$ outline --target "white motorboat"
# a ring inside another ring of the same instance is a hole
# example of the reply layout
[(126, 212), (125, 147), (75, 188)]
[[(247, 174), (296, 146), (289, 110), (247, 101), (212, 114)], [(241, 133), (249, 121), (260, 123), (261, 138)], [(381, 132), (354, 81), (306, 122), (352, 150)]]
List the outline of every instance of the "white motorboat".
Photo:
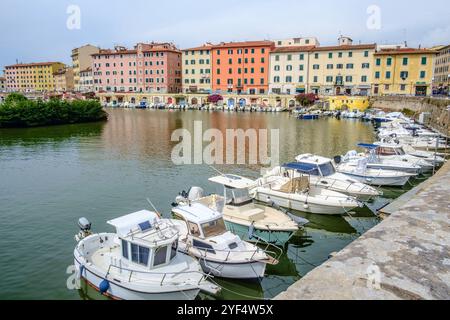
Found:
[(375, 186), (404, 186), (408, 182), (410, 178), (411, 178), (417, 175), (415, 174), (398, 171), (377, 169), (370, 169), (367, 167), (368, 163), (368, 158), (362, 158), (355, 162), (348, 162), (340, 163), (340, 161), (337, 161), (337, 171), (351, 178), (360, 182)]
[(373, 145), (365, 144), (358, 144), (359, 147), (366, 148), (368, 151), (368, 153), (359, 153), (354, 150), (350, 151), (345, 155), (341, 159), (341, 161), (349, 164), (350, 165), (357, 166), (359, 160), (364, 159), (368, 159), (367, 166), (368, 169), (376, 169), (397, 171), (409, 173), (416, 175), (420, 174), (422, 169), (419, 165), (414, 164), (402, 161), (396, 161), (381, 157), (376, 154), (376, 150), (377, 146)]
[(379, 158), (405, 162), (420, 166), (422, 172), (428, 172), (432, 170), (435, 165), (441, 165), (446, 160), (441, 157), (427, 152), (422, 152), (414, 150), (412, 154), (407, 153), (402, 145), (393, 143), (375, 142), (376, 153)]
[(279, 262), (274, 258), (275, 252), (270, 255), (264, 250), (250, 243), (243, 241), (236, 235), (226, 230), (226, 228), (222, 213), (218, 212), (215, 208), (209, 208), (199, 203), (176, 206), (172, 211), (173, 215), (178, 219), (173, 221), (180, 233), (179, 250), (198, 259), (205, 273), (224, 278), (239, 279), (263, 279), (267, 264), (275, 265)]
[(211, 208), (215, 208), (222, 213), (225, 224), (228, 230), (237, 235), (244, 241), (272, 243), (278, 245), (285, 245), (300, 228), (299, 224), (290, 216), (281, 210), (254, 203), (249, 194), (249, 188), (255, 184), (255, 181), (234, 175), (223, 175), (208, 179), (210, 181), (224, 186), (224, 196), (214, 195), (204, 197), (202, 188), (192, 187), (189, 193), (184, 193), (176, 199), (178, 204), (184, 201), (189, 201), (193, 203), (200, 203)]
[(314, 187), (318, 187), (341, 193), (355, 198), (360, 201), (370, 201), (377, 197), (382, 195), (382, 192), (373, 187), (350, 178), (343, 174), (337, 172), (331, 159), (310, 154), (304, 154), (296, 157), (297, 164), (291, 164), (291, 168), (277, 167), (266, 175), (271, 176), (275, 175), (282, 176), (289, 175), (291, 170), (295, 171), (292, 177), (298, 177), (304, 174), (308, 174), (310, 177), (310, 184)]
[(102, 294), (114, 299), (135, 300), (193, 300), (201, 290), (211, 293), (217, 293), (218, 287), (209, 283), (197, 260), (187, 255), (178, 252), (178, 244), (179, 232), (169, 220), (162, 219), (154, 212), (143, 210), (107, 222), (116, 228), (116, 233), (104, 233), (94, 234), (90, 232), (91, 225), (85, 218), (79, 219), (80, 232), (76, 237), (78, 242), (74, 251), (74, 261), (79, 277), (85, 279), (88, 283)]
[(251, 191), (251, 195), (256, 200), (270, 204), (273, 202), (277, 205), (285, 208), (310, 213), (326, 215), (342, 215), (358, 207), (362, 206), (355, 198), (332, 190), (311, 185), (309, 176), (299, 172), (299, 170), (302, 166), (296, 163), (292, 163), (284, 166), (285, 169), (290, 169), (296, 171), (300, 176), (294, 177), (294, 172), (289, 176), (267, 176), (258, 180), (257, 184)]

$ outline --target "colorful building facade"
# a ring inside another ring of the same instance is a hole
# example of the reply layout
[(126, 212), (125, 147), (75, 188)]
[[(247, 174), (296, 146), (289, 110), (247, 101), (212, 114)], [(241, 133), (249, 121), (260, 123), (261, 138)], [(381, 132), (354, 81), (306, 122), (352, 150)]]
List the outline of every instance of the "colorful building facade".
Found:
[(72, 50), (72, 56), (71, 54), (72, 59), (74, 78), (74, 83), (75, 91), (81, 91), (80, 84), (80, 72), (92, 66), (92, 55), (99, 52), (100, 48), (97, 47), (89, 44)]
[(212, 44), (206, 44), (200, 47), (187, 49), (183, 50), (182, 65), (183, 74), (182, 79), (183, 84), (181, 89), (185, 93), (210, 93), (212, 90), (212, 79), (211, 68), (212, 70), (211, 52)]
[(446, 45), (437, 49), (437, 54), (435, 58), (434, 69), (433, 85), (433, 89), (434, 93), (442, 95), (450, 95), (450, 45)]
[(55, 91), (58, 92), (70, 92), (74, 91), (74, 75), (73, 68), (71, 67), (67, 67), (57, 71), (54, 73), (55, 85)]
[(6, 92), (7, 89), (6, 84), (6, 78), (2, 76), (0, 76), (0, 92)]
[(432, 91), (433, 68), (436, 51), (425, 49), (403, 48), (397, 49), (387, 49), (378, 51), (374, 56), (373, 79), (373, 95), (401, 95), (424, 96), (430, 95)]
[(93, 92), (94, 92), (94, 81), (93, 76), (92, 69), (93, 68), (89, 67), (87, 69), (83, 70), (80, 71), (80, 74), (78, 91), (82, 93)]
[(269, 89), (269, 77), (270, 53), (274, 47), (274, 43), (270, 41), (251, 41), (247, 42), (240, 42), (222, 43), (217, 45), (213, 45), (211, 49), (212, 69), (212, 90), (219, 93), (234, 93), (241, 94), (245, 93), (252, 94), (266, 94)]
[(55, 90), (55, 80), (54, 75), (57, 71), (65, 68), (65, 64), (58, 62), (43, 62), (41, 63), (18, 64), (7, 66), (5, 68), (5, 72), (4, 72), (6, 80), (7, 91), (12, 92), (49, 92)]
[(311, 50), (310, 54), (309, 63), (308, 80), (309, 92), (325, 96), (334, 95), (370, 95), (372, 79), (372, 68), (373, 58), (376, 48), (376, 44), (362, 44), (354, 45), (352, 39), (345, 37), (340, 37), (338, 46), (331, 46), (317, 47)]
[(305, 93), (309, 91), (308, 80), (310, 54), (311, 50), (315, 48), (314, 46), (287, 46), (283, 47), (277, 47), (273, 49), (270, 55), (269, 93), (278, 94), (296, 94)]
[(173, 44), (167, 43), (138, 43), (133, 50), (129, 50), (123, 47), (117, 47), (113, 50), (103, 50), (93, 55), (92, 69), (94, 81), (94, 89), (98, 92), (104, 91), (136, 92), (162, 93), (181, 92), (182, 88), (181, 77), (182, 64), (181, 59), (181, 52)]
[(335, 110), (364, 111), (368, 109), (370, 105), (369, 97), (347, 96), (334, 96), (327, 99), (328, 107), (329, 110)]

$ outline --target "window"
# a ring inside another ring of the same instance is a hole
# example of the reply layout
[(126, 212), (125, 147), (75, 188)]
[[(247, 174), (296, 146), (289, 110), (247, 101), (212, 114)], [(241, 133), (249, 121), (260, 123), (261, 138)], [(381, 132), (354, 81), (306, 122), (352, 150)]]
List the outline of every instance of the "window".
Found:
[(280, 61), (280, 56), (278, 55), (275, 56), (275, 61)]
[(404, 71), (400, 72), (400, 77), (402, 80), (406, 80), (408, 78), (409, 74), (407, 71)]
[(369, 69), (370, 68), (370, 64), (368, 63), (363, 63), (362, 65), (362, 69)]
[(141, 246), (139, 246), (139, 264), (147, 266), (148, 264), (149, 256), (149, 252), (150, 252), (149, 248)]
[[(198, 237), (200, 237), (201, 236), (199, 227), (198, 226), (196, 223), (188, 222), (189, 230), (191, 235)], [(220, 83), (221, 82), (217, 83), (220, 84)], [(219, 79), (218, 80), (219, 82)]]
[(317, 83), (318, 81), (318, 76), (314, 76), (313, 78), (313, 82)]
[(408, 64), (408, 58), (406, 57), (402, 59), (404, 60), (402, 62), (403, 66), (407, 66)]
[(353, 52), (349, 52), (348, 55), (348, 57), (351, 57), (349, 58), (353, 57)]
[(364, 53), (364, 57), (369, 57), (369, 51), (365, 51)]
[(422, 57), (421, 62), (422, 65), (426, 65), (427, 63), (427, 57)]
[(423, 79), (426, 77), (426, 72), (425, 71), (421, 71), (420, 74), (420, 78)]
[(339, 58), (342, 58), (343, 57), (343, 53), (341, 52), (339, 52), (338, 55)]
[(291, 83), (292, 81), (292, 77), (290, 76), (286, 76), (286, 81), (287, 83)]
[(128, 244), (128, 242), (122, 239), (122, 255), (125, 259), (129, 259)]
[(292, 55), (290, 54), (288, 55), (287, 56), (287, 61), (292, 61)]
[(375, 74), (375, 78), (378, 79), (380, 79), (380, 73), (378, 70)]
[(321, 65), (316, 64), (314, 65), (313, 66), (314, 71), (315, 70), (319, 70), (320, 66)]
[(315, 59), (319, 59), (319, 53), (315, 53), (314, 57), (315, 55)]
[(390, 79), (391, 77), (391, 73), (392, 72), (388, 71), (386, 73), (386, 79)]
[(279, 83), (280, 81), (280, 77), (279, 76), (275, 76), (274, 79), (274, 83)]
[(349, 83), (353, 82), (353, 77), (351, 76), (346, 76), (346, 82), (351, 82)]
[(367, 76), (362, 76), (361, 78), (361, 82), (366, 83), (367, 81)]
[(167, 251), (168, 246), (163, 246), (165, 247), (161, 247), (157, 248), (155, 252), (153, 266), (158, 266), (166, 263)]
[(382, 59), (378, 58), (376, 60), (376, 66), (381, 66), (381, 60)]
[(400, 84), (400, 89), (401, 91), (405, 91), (406, 89), (406, 85), (402, 84), (401, 86)]
[(279, 65), (275, 65), (274, 68), (275, 71), (280, 71), (280, 66)]
[(299, 68), (300, 71), (303, 71), (304, 69), (304, 65), (300, 65)]
[(299, 76), (299, 82), (302, 83), (304, 82), (304, 77), (303, 76)]
[(287, 65), (286, 68), (287, 71), (292, 71), (293, 67), (292, 69), (292, 65)]
[(391, 66), (392, 64), (392, 58), (390, 57), (388, 58), (387, 59), (387, 66)]
[(390, 89), (390, 85), (386, 85), (384, 86), (386, 91), (389, 91)]
[(354, 64), (347, 64), (346, 67), (348, 69), (353, 69), (354, 68)]
[(338, 69), (343, 69), (343, 64), (337, 64), (336, 67)]
[(334, 65), (332, 64), (327, 64), (327, 69), (329, 70), (334, 68)]
[(329, 53), (328, 56), (329, 59), (332, 59), (333, 57), (333, 53)]
[(170, 258), (171, 260), (177, 255), (178, 247), (178, 240), (174, 242), (173, 241), (171, 248), (171, 254)]
[(138, 263), (139, 259), (138, 261), (138, 245), (131, 243), (131, 257), (133, 262)]
[(304, 60), (304, 54), (300, 54), (299, 58), (300, 60)]
[(331, 76), (327, 76), (326, 78), (326, 82), (330, 83), (333, 82), (333, 77)]

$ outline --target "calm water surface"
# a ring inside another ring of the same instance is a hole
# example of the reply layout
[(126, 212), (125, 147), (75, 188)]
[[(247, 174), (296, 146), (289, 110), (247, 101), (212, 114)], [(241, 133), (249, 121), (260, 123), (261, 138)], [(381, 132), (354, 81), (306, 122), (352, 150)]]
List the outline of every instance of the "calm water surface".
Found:
[[(110, 120), (106, 123), (87, 124), (41, 128), (0, 130), (0, 230), (1, 238), (0, 265), (0, 299), (99, 299), (99, 295), (89, 290), (71, 291), (66, 288), (66, 270), (72, 263), (72, 254), (75, 244), (73, 236), (78, 232), (77, 219), (84, 216), (91, 220), (95, 232), (112, 231), (106, 220), (149, 207), (146, 198), (150, 198), (159, 209), (169, 215), (172, 202), (177, 194), (193, 185), (200, 186), (209, 192), (220, 192), (219, 188), (206, 180), (216, 173), (206, 165), (175, 166), (170, 159), (175, 142), (170, 142), (172, 131), (181, 128), (193, 129), (193, 121), (202, 120), (204, 129), (217, 128), (223, 131), (228, 128), (280, 129), (281, 162), (292, 161), (295, 156), (302, 153), (313, 153), (331, 157), (355, 148), (357, 142), (372, 142), (374, 138), (373, 127), (363, 122), (326, 119), (311, 122), (298, 120), (285, 114), (238, 113), (214, 113), (195, 111), (109, 110)], [(313, 268), (326, 260), (331, 252), (340, 250), (378, 222), (369, 208), (358, 210), (354, 218), (330, 217), (305, 215), (311, 222), (305, 232), (297, 234), (286, 248), (279, 265), (268, 268), (268, 276), (260, 283), (233, 281), (218, 281), (224, 288), (221, 299), (270, 298), (281, 292)], [(253, 166), (219, 166), (221, 172), (236, 173), (254, 178), (258, 177), (260, 168)], [(386, 197), (371, 205), (372, 209), (383, 205), (404, 191), (392, 189), (384, 191)]]

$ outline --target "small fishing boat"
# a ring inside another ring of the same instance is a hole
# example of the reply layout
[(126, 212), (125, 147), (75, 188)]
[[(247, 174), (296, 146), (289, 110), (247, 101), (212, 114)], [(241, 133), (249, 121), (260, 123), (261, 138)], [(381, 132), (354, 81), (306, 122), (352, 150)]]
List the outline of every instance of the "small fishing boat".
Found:
[(318, 187), (310, 183), (310, 175), (302, 172), (303, 166), (297, 163), (291, 163), (283, 166), (284, 169), (293, 171), (292, 173), (281, 176), (267, 176), (259, 179), (256, 186), (251, 190), (251, 194), (256, 200), (270, 204), (272, 202), (282, 207), (289, 209), (310, 213), (326, 215), (342, 215), (358, 207), (363, 206), (355, 198), (326, 188)]
[(368, 158), (362, 158), (356, 161), (352, 162), (345, 162), (341, 163), (341, 157), (336, 157), (335, 160), (337, 167), (336, 168), (338, 172), (343, 174), (347, 176), (352, 179), (356, 180), (362, 183), (368, 184), (374, 186), (403, 186), (413, 177), (417, 175), (415, 174), (398, 171), (377, 169), (368, 169)]
[[(224, 189), (224, 196), (212, 195), (204, 197), (202, 188), (192, 187), (189, 193), (183, 192), (177, 199), (177, 203), (181, 203), (181, 201), (189, 201), (192, 203), (200, 203), (208, 207), (213, 207), (223, 214), (223, 219), (228, 230), (237, 235), (244, 241), (271, 243), (277, 245), (284, 245), (300, 228), (299, 223), (293, 220), (296, 217), (290, 216), (281, 210), (254, 203), (249, 193), (249, 188), (255, 184), (255, 181), (234, 175), (223, 175), (211, 178), (210, 177), (209, 181), (222, 185)], [(299, 221), (307, 222), (299, 218)]]
[[(236, 279), (263, 279), (267, 264), (274, 265), (278, 263), (273, 252), (271, 256), (266, 250), (261, 249), (255, 245), (241, 240), (238, 236), (226, 230), (226, 228), (222, 213), (218, 212), (215, 208), (209, 208), (199, 203), (180, 205), (171, 210), (176, 219), (172, 221), (180, 233), (180, 238), (178, 250), (195, 257), (199, 260), (204, 272), (218, 277)], [(282, 251), (277, 254), (281, 255)]]
[(219, 288), (207, 281), (207, 276), (203, 273), (200, 265), (197, 260), (187, 255), (178, 252), (178, 243), (179, 233), (170, 220), (162, 219), (154, 212), (143, 210), (107, 222), (116, 229), (116, 233), (107, 233), (91, 234), (91, 224), (84, 218), (79, 219), (80, 233), (76, 236), (77, 244), (74, 251), (74, 263), (79, 277), (85, 279), (88, 283), (102, 294), (114, 299), (135, 300), (194, 300), (201, 290), (213, 294), (217, 293)]

